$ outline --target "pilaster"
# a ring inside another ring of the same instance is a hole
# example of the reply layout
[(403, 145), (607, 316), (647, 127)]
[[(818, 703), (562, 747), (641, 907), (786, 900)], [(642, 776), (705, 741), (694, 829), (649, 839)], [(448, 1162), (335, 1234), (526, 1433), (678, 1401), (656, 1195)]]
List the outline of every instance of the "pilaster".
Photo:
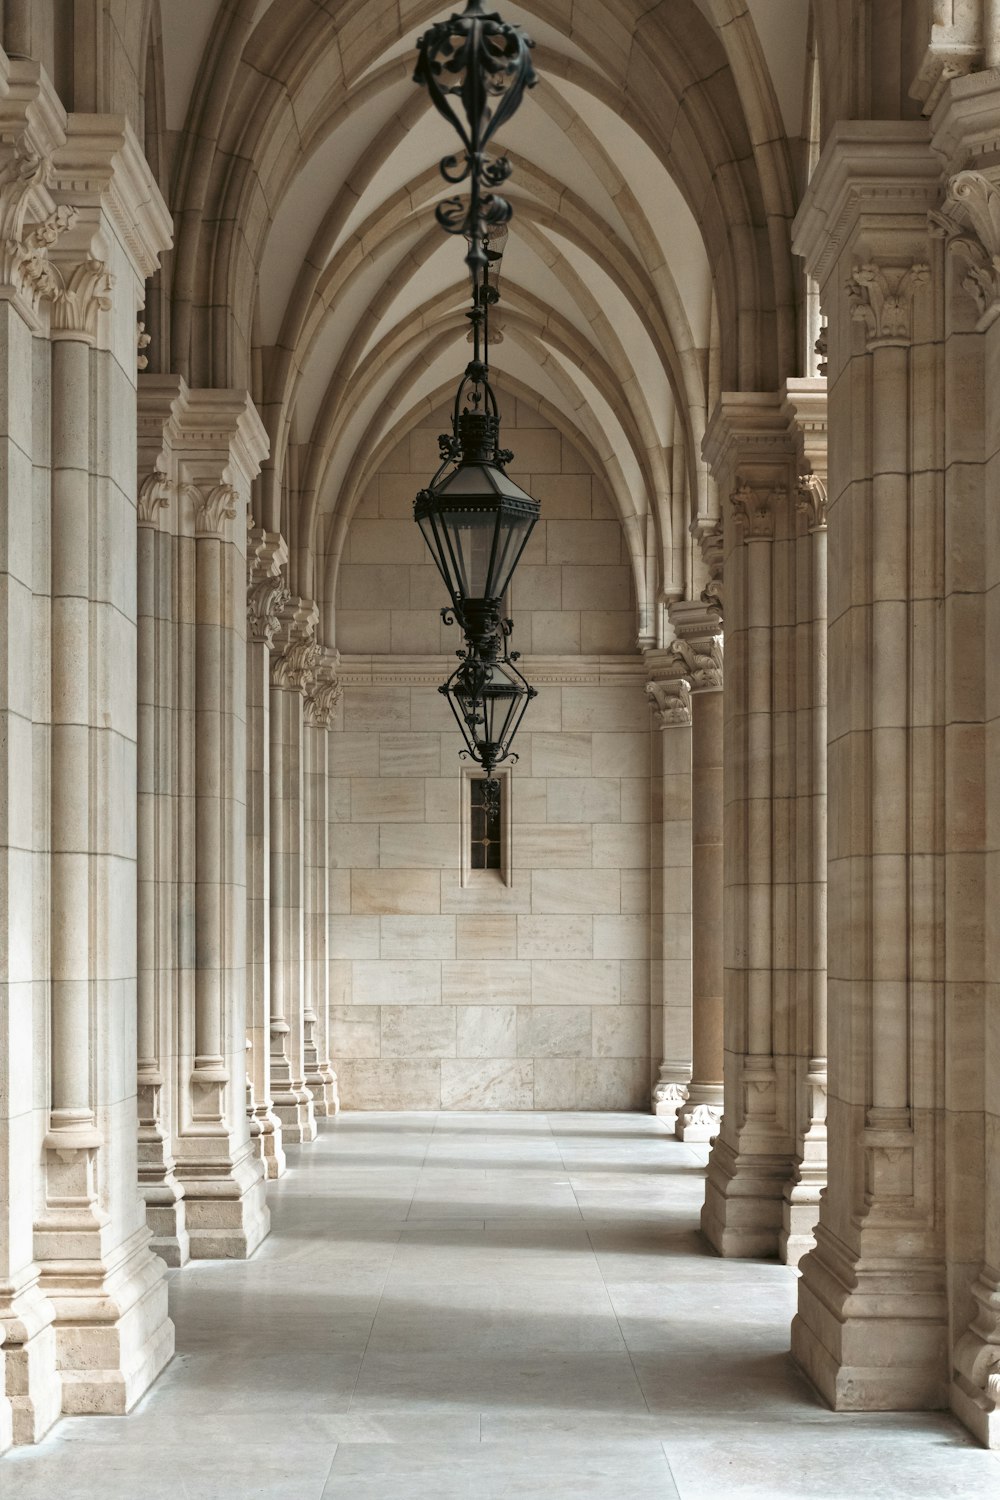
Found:
[(273, 1103), (287, 1143), (311, 1142), (317, 1134), (314, 1100), (305, 1078), (305, 1047), (308, 1026), (305, 939), (305, 700), (313, 686), (320, 649), (315, 639), (318, 611), (313, 601), (292, 597), (283, 604), (272, 650), (270, 706), (270, 727), (271, 1021), (271, 1070)]
[(653, 1086), (653, 1110), (669, 1131), (674, 1129), (678, 1113), (687, 1099), (692, 1066), (691, 995), (691, 689), (680, 662), (671, 651), (646, 651), (647, 691), (653, 710), (654, 725), (651, 790), (651, 823), (654, 830), (651, 853), (651, 970), (652, 1020), (651, 1055), (660, 1057), (659, 1074)]
[(283, 573), (288, 561), (287, 543), (280, 535), (252, 526), (248, 534), (247, 579), (247, 946), (248, 1067), (254, 1096), (249, 1108), (250, 1132), (269, 1179), (278, 1178), (286, 1169), (281, 1122), (274, 1108), (271, 1083), (270, 841), (270, 654), (282, 610), (289, 596)]
[(247, 521), (251, 486), (267, 448), (267, 438), (248, 394), (234, 390), (184, 388), (169, 433), (177, 473), (179, 524), (183, 539), (181, 595), (186, 602), (183, 696), (185, 784), (196, 792), (186, 809), (181, 852), (192, 934), (181, 985), (179, 1069), (180, 1084), (175, 1171), (184, 1188), (192, 1257), (248, 1257), (269, 1231), (264, 1169), (251, 1137), (246, 1105), (247, 979), (246, 640)]
[(50, 760), (49, 990), (50, 1094), (35, 1242), (43, 1289), (55, 1311), (56, 1348), (64, 1412), (126, 1412), (173, 1353), (162, 1261), (153, 1254), (137, 1183), (134, 1029), (137, 1008), (136, 659), (136, 317), (148, 278), (171, 239), (170, 219), (132, 130), (122, 119), (71, 115), (52, 156), (47, 185), (62, 219), (59, 233), (46, 248), (48, 270), (39, 282), (47, 309), (51, 347)]
[(821, 1201), (815, 1248), (803, 1259), (793, 1355), (829, 1402), (839, 1409), (928, 1408), (947, 1401), (947, 1324), (941, 1115), (944, 1019), (943, 702), (943, 573), (944, 555), (941, 250), (929, 234), (928, 213), (938, 200), (940, 172), (924, 122), (841, 122), (828, 141), (795, 226), (795, 246), (818, 281), (829, 322), (830, 460), (828, 494), (830, 706), (829, 715), (829, 1182)]
[(792, 1095), (794, 1006), (792, 963), (794, 916), (789, 817), (793, 789), (792, 641), (794, 614), (795, 451), (782, 416), (781, 394), (723, 394), (706, 434), (703, 451), (724, 500), (725, 651), (727, 686), (724, 696), (724, 981), (725, 1003), (724, 1116), (709, 1162), (702, 1230), (719, 1253), (734, 1256), (775, 1255), (778, 1251), (784, 1189), (795, 1169)]

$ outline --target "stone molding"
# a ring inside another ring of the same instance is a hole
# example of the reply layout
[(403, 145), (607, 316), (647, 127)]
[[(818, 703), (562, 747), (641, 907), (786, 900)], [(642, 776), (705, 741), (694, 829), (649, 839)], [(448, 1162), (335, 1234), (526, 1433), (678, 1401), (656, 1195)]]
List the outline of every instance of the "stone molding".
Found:
[(340, 653), (318, 646), (319, 653), (315, 665), (312, 685), (306, 699), (305, 709), (306, 723), (311, 727), (324, 730), (332, 728), (337, 709), (343, 696), (343, 684), (338, 673)]
[(842, 252), (852, 244), (861, 229), (867, 231), (879, 241), (905, 227), (912, 231), (914, 257), (926, 234), (926, 215), (940, 196), (940, 167), (929, 148), (930, 132), (927, 120), (838, 121), (830, 132), (793, 225), (793, 251), (804, 259), (807, 271), (822, 288), (836, 268)]
[[(592, 656), (564, 657), (523, 655), (518, 665), (535, 686), (617, 685), (642, 687), (648, 676), (646, 656), (637, 653), (619, 656)], [(454, 668), (454, 657), (446, 655), (399, 657), (388, 655), (345, 655), (341, 656), (340, 677), (346, 686), (401, 685), (437, 687)]]
[(281, 611), (291, 597), (282, 572), (288, 561), (288, 547), (280, 533), (270, 533), (250, 525), (247, 540), (247, 617), (248, 639), (271, 648), (280, 623)]
[(667, 650), (687, 678), (691, 694), (722, 690), (724, 679), (724, 642), (721, 610), (714, 601), (702, 599), (679, 601), (670, 606), (669, 615), (676, 637)]
[(156, 183), (134, 130), (124, 116), (77, 113), (67, 116), (65, 140), (53, 151), (52, 190), (60, 199), (64, 196), (79, 205), (81, 225), (89, 239), (98, 228), (101, 214), (106, 214), (120, 240), (127, 250), (140, 280), (152, 277), (159, 265), (160, 254), (173, 244), (172, 217)]
[(271, 680), (272, 687), (299, 692), (306, 696), (311, 692), (322, 650), (315, 638), (319, 610), (313, 601), (289, 595), (278, 613), (278, 626), (272, 647)]
[(740, 475), (757, 484), (776, 489), (794, 483), (792, 473), (795, 461), (795, 445), (783, 411), (786, 397), (784, 390), (775, 392), (725, 392), (721, 394), (706, 431), (702, 446), (703, 456), (713, 476), (724, 493), (729, 475), (735, 488), (739, 487)]
[(866, 332), (866, 347), (870, 351), (883, 347), (906, 347), (912, 342), (914, 301), (918, 289), (928, 283), (930, 276), (929, 265), (916, 261), (907, 267), (894, 267), (870, 261), (854, 268), (846, 286), (852, 318), (864, 325)]
[(773, 488), (750, 485), (742, 476), (738, 475), (735, 488), (730, 497), (735, 522), (747, 542), (773, 540), (775, 525), (775, 501), (781, 497)]
[(181, 487), (194, 504), (195, 532), (198, 537), (221, 537), (225, 534), (226, 522), (237, 518), (240, 494), (233, 485), (226, 483), (211, 485), (201, 485), (186, 483)]

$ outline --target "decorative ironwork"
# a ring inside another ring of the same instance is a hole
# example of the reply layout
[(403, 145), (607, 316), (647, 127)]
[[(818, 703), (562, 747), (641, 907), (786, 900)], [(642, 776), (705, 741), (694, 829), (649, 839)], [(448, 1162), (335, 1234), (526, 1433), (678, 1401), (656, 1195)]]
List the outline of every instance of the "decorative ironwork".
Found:
[[(484, 242), (487, 226), (509, 223), (513, 212), (510, 202), (496, 191), (509, 179), (512, 169), (508, 156), (489, 157), (487, 149), (497, 132), (518, 110), (526, 90), (538, 80), (529, 55), (534, 43), (520, 27), (503, 21), (497, 12), (484, 12), (482, 0), (469, 0), (464, 11), (434, 25), (419, 38), (415, 81), (426, 88), (436, 110), (451, 124), (461, 139), (462, 150), (444, 157), (439, 168), (444, 179), (451, 187), (469, 182), (469, 196), (454, 195), (437, 205), (437, 220), (448, 234), (464, 235), (469, 242), (467, 262), (476, 281), (488, 265)], [(464, 121), (454, 103), (460, 103)]]
[(512, 624), (507, 620), (502, 622), (500, 634), (481, 643), (481, 649), (471, 648), (458, 652), (461, 664), (438, 691), (447, 698), (466, 745), (460, 755), (481, 764), (489, 781), (496, 766), (507, 761), (516, 762), (518, 758), (511, 746), (529, 703), (538, 694), (517, 667), (519, 653), (506, 650)]

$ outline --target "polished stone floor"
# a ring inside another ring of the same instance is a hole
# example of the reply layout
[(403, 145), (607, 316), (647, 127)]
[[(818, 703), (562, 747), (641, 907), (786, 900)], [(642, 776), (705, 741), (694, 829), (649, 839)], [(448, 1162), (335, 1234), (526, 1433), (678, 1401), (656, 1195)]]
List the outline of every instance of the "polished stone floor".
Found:
[(696, 1231), (705, 1151), (670, 1140), (655, 1120), (637, 1115), (352, 1115), (326, 1127), (316, 1146), (291, 1151), (289, 1176), (272, 1187), (273, 1234), (249, 1264), (199, 1263), (172, 1276), (178, 1356), (142, 1404), (127, 1418), (65, 1419), (42, 1445), (0, 1459), (2, 1500), (377, 1500), (804, 1500), (808, 1497), (993, 1500), (1000, 1498), (1000, 1456), (983, 1452), (945, 1415), (834, 1417), (791, 1370), (786, 1353), (794, 1295), (794, 1273), (774, 1264), (722, 1261), (707, 1253)]

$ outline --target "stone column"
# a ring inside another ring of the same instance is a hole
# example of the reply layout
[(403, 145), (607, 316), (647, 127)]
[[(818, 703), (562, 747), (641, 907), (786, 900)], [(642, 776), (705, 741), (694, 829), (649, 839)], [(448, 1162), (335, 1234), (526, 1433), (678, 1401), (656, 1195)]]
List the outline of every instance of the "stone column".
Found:
[(677, 636), (673, 649), (687, 671), (691, 694), (692, 730), (692, 1075), (687, 1101), (677, 1118), (676, 1135), (684, 1141), (712, 1141), (719, 1132), (723, 1101), (723, 684), (723, 643), (718, 579), (701, 600), (680, 602), (671, 606), (671, 620)]
[(669, 1131), (674, 1130), (678, 1112), (687, 1098), (692, 1066), (691, 997), (691, 712), (689, 684), (675, 656), (669, 651), (646, 652), (647, 671), (652, 675), (647, 687), (658, 732), (654, 737), (651, 820), (654, 833), (651, 854), (651, 1021), (654, 1034), (650, 1037), (650, 1057), (661, 1059), (653, 1090), (653, 1110)]
[(339, 654), (324, 651), (317, 659), (312, 687), (305, 704), (304, 752), (305, 903), (304, 916), (305, 969), (304, 1046), (305, 1083), (313, 1098), (316, 1117), (333, 1117), (340, 1111), (336, 1074), (330, 1060), (329, 1039), (330, 986), (329, 981), (329, 805), (328, 748), (329, 735), (344, 688), (337, 677)]
[(58, 104), (41, 82), (24, 77), (29, 66), (0, 55), (3, 94), (0, 104), (0, 618), (0, 788), (5, 814), (0, 856), (0, 1054), (6, 1062), (0, 1092), (0, 1414), (0, 1453), (12, 1443), (36, 1442), (60, 1414), (62, 1399), (51, 1304), (41, 1290), (33, 1242), (33, 1221), (46, 1116), (44, 1049), (47, 1025), (46, 881), (47, 863), (48, 654), (50, 489), (48, 384), (49, 355), (41, 284), (30, 271), (46, 272), (48, 235), (57, 233), (60, 222), (45, 184), (52, 152), (61, 139)]
[(251, 1254), (269, 1229), (263, 1168), (250, 1137), (245, 1095), (247, 1019), (246, 968), (246, 539), (250, 486), (267, 448), (267, 436), (246, 392), (184, 389), (174, 419), (173, 449), (178, 468), (180, 523), (188, 544), (184, 549), (185, 595), (190, 601), (185, 697), (187, 755), (193, 768), (194, 804), (186, 829), (194, 875), (192, 968), (182, 988), (180, 1117), (176, 1172), (185, 1189), (192, 1257), (244, 1257)]
[(269, 1178), (281, 1176), (286, 1168), (281, 1122), (274, 1109), (271, 1086), (270, 859), (270, 652), (288, 591), (281, 571), (287, 563), (287, 545), (280, 535), (252, 527), (248, 537), (247, 629), (247, 1012), (249, 1048), (248, 1063), (253, 1095), (250, 1110), (250, 1132)]
[(947, 167), (943, 200), (931, 226), (945, 240), (945, 390), (944, 611), (946, 625), (945, 746), (946, 903), (944, 1193), (948, 1224), (946, 1251), (949, 1299), (951, 1408), (982, 1442), (1000, 1449), (1000, 1037), (995, 1019), (1000, 1012), (1000, 937), (996, 917), (1000, 895), (1000, 695), (996, 667), (1000, 628), (1000, 537), (996, 501), (1000, 464), (1000, 419), (994, 390), (1000, 355), (1000, 181), (994, 145), (1000, 124), (1000, 97), (994, 72), (956, 82), (935, 116), (935, 148)]
[(178, 935), (179, 913), (176, 861), (179, 795), (177, 750), (179, 719), (177, 692), (178, 633), (174, 613), (175, 570), (176, 488), (165, 432), (178, 394), (178, 382), (170, 377), (140, 376), (137, 513), (138, 527), (137, 607), (138, 611), (138, 1018), (137, 1047), (139, 1187), (146, 1203), (154, 1250), (172, 1267), (184, 1265), (190, 1256), (183, 1188), (175, 1172), (174, 1143), (178, 1090)]
[(270, 706), (271, 1044), (272, 1099), (287, 1144), (314, 1141), (317, 1131), (313, 1097), (305, 1083), (306, 999), (304, 927), (305, 848), (304, 807), (304, 697), (312, 685), (319, 649), (314, 641), (318, 611), (312, 602), (293, 597), (283, 605), (272, 656)]
[(796, 792), (793, 827), (796, 874), (796, 1051), (795, 1104), (797, 1169), (786, 1189), (779, 1252), (785, 1263), (796, 1264), (813, 1245), (821, 1192), (827, 1179), (827, 619), (827, 403), (825, 379), (814, 378), (787, 382), (785, 412), (799, 455), (800, 480), (797, 497), (800, 526), (796, 547), (795, 764)]
[(151, 1253), (144, 1205), (137, 1190), (136, 1053), (137, 976), (136, 917), (136, 313), (159, 252), (170, 242), (170, 220), (132, 131), (116, 117), (69, 116), (66, 143), (53, 153), (52, 192), (75, 213), (75, 222), (51, 252), (51, 703), (49, 816), (50, 1058), (48, 1129), (44, 1139), (44, 1187), (38, 1196), (35, 1241), (42, 1288), (52, 1305), (64, 1412), (125, 1413), (173, 1353), (163, 1262)]
[(794, 448), (782, 416), (779, 394), (723, 394), (705, 438), (705, 454), (721, 492), (725, 497), (725, 650), (727, 685), (724, 697), (724, 860), (725, 1040), (723, 1121), (710, 1158), (701, 1228), (720, 1254), (738, 1256), (776, 1255), (781, 1227), (784, 1187), (794, 1174), (792, 981), (794, 915), (789, 813), (794, 790), (791, 711), (792, 672), (794, 492), (797, 479)]
[(929, 150), (926, 121), (841, 123), (824, 150), (796, 225), (796, 247), (819, 284), (829, 323), (830, 455), (828, 520), (830, 689), (829, 730), (829, 1182), (821, 1202), (815, 1249), (802, 1260), (792, 1353), (827, 1400), (839, 1409), (934, 1408), (947, 1402), (948, 1340), (940, 1106), (944, 1084), (944, 904), (942, 579), (944, 559), (941, 308), (928, 265), (943, 252), (929, 239), (927, 215), (938, 193), (939, 168)]

